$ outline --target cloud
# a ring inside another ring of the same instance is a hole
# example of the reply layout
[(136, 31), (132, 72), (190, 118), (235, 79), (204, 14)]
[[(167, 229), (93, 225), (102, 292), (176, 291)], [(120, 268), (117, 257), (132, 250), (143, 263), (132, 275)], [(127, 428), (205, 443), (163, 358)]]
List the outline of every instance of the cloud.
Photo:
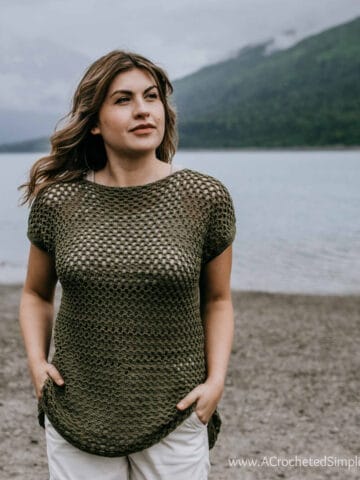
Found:
[(62, 0), (21, 2), (6, 0), (2, 6), (1, 29), (8, 34), (30, 41), (36, 37), (48, 39), (79, 52), (93, 59), (115, 48), (122, 48), (137, 51), (161, 63), (173, 79), (183, 76), (207, 64), (225, 58), (228, 53), (245, 45), (274, 37), (287, 29), (294, 29), (300, 38), (346, 21), (360, 14), (360, 2), (356, 0), (240, 0), (175, 0), (169, 1), (161, 0), (129, 2), (114, 0), (105, 0), (101, 2), (93, 0)]
[(274, 39), (268, 50), (287, 47), (306, 36), (351, 19), (360, 14), (360, 3), (356, 0), (262, 0), (155, 0), (139, 0), (135, 3), (116, 0), (105, 0), (101, 2), (93, 0), (51, 0), (20, 1), (2, 0), (2, 14), (0, 20), (0, 59), (2, 67), (0, 78), (0, 107), (9, 110), (67, 113), (73, 91), (85, 69), (92, 61), (111, 50), (118, 48), (139, 52), (164, 68), (172, 80), (182, 77), (207, 65), (227, 58), (246, 45)]

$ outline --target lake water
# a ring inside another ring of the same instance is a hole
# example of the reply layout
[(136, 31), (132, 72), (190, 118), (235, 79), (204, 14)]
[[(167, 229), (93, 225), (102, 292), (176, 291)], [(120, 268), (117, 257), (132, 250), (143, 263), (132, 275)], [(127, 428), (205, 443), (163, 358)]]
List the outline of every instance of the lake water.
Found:
[[(220, 179), (228, 188), (233, 198), (237, 217), (237, 236), (233, 246), (233, 264), (231, 286), (236, 289), (296, 293), (360, 293), (360, 152), (356, 150), (330, 151), (179, 151), (174, 159), (175, 163), (207, 173)], [(36, 153), (26, 154), (0, 154), (0, 160), (2, 165), (0, 215), (0, 283), (20, 283), (24, 282), (29, 245), (26, 233), (28, 206), (19, 206), (21, 192), (16, 189), (26, 178), (27, 172), (33, 162), (43, 154)]]

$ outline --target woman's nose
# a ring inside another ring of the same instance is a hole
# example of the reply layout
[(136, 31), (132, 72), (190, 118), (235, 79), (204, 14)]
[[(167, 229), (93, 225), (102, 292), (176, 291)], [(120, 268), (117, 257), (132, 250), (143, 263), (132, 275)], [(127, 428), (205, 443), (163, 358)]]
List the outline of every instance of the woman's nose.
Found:
[(137, 115), (149, 115), (149, 109), (148, 105), (144, 99), (136, 99), (134, 103), (134, 114)]

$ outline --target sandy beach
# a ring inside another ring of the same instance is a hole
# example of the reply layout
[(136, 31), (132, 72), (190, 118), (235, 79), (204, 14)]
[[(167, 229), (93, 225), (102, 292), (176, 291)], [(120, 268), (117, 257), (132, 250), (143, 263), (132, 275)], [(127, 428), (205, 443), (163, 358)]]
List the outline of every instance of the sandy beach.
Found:
[[(219, 406), (223, 422), (218, 441), (210, 453), (211, 463), (210, 480), (297, 479), (360, 479), (360, 457), (358, 467), (336, 466), (340, 459), (355, 461), (360, 454), (360, 410), (359, 405), (360, 377), (360, 355), (358, 347), (358, 333), (360, 325), (360, 296), (316, 296), (233, 291), (236, 331), (225, 391)], [(35, 395), (30, 380), (18, 322), (18, 309), (22, 285), (0, 285), (1, 320), (0, 324), (1, 354), (1, 459), (0, 480), (48, 480), (44, 431), (37, 423)], [(325, 461), (324, 456), (328, 457), (326, 465), (293, 467), (289, 465), (297, 456), (299, 462)], [(239, 465), (245, 461), (259, 462), (259, 466)], [(61, 292), (58, 288), (56, 299), (57, 306)]]

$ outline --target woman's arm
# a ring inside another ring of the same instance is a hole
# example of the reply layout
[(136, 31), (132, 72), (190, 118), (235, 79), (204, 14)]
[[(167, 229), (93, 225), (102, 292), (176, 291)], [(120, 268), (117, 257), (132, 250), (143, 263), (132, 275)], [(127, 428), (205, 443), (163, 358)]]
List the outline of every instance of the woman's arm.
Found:
[(42, 386), (49, 375), (58, 385), (64, 384), (60, 374), (54, 365), (48, 363), (48, 358), (52, 332), (54, 309), (54, 296), (57, 279), (53, 257), (33, 244), (31, 244), (30, 248), (27, 273), (21, 296), (19, 308), (19, 317), (20, 327), (27, 355), (29, 369), (34, 386), (37, 398), (40, 399)]
[(207, 370), (207, 378), (205, 382), (199, 385), (176, 405), (180, 410), (187, 408), (196, 401), (197, 405), (196, 411), (200, 419), (205, 423), (210, 419), (223, 393), (225, 381), (234, 335), (234, 316), (231, 295), (230, 281), (232, 261), (232, 245), (228, 246), (223, 252), (204, 266), (200, 282), (201, 300), (201, 315), (204, 323), (205, 341), (205, 350)]
[(230, 280), (232, 257), (232, 244), (223, 253), (205, 265), (204, 274), (201, 281), (201, 292), (202, 306), (201, 315), (204, 322), (205, 338), (205, 350), (207, 366), (207, 380), (216, 384), (224, 386), (230, 356), (232, 347), (234, 332), (234, 315), (231, 295)]

